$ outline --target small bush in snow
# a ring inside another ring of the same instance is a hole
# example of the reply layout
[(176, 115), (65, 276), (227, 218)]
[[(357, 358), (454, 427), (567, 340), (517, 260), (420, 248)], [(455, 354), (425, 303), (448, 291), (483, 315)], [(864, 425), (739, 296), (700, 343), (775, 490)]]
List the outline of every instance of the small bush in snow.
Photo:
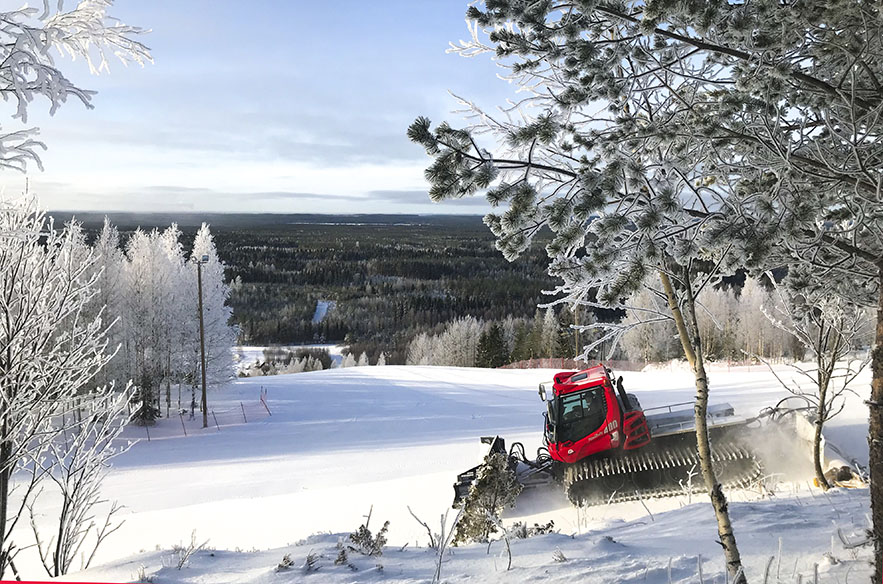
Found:
[(522, 522), (516, 522), (513, 526), (510, 531), (516, 538), (523, 539), (539, 535), (549, 534), (554, 532), (554, 521), (550, 520), (547, 524), (542, 524), (535, 523), (532, 527), (528, 527), (526, 523)]
[(142, 584), (153, 584), (153, 575), (147, 573), (144, 565), (141, 565), (134, 579), (137, 583)]
[(294, 564), (293, 560), (291, 558), (290, 554), (285, 554), (281, 562), (276, 566), (276, 572), (286, 571), (292, 568)]
[(306, 574), (316, 572), (321, 568), (318, 564), (318, 556), (311, 550), (308, 554), (302, 567), (302, 571)]
[(377, 534), (373, 535), (369, 528), (370, 521), (373, 510), (373, 505), (367, 517), (365, 524), (361, 525), (354, 533), (350, 534), (349, 539), (351, 543), (350, 549), (358, 552), (364, 555), (375, 556), (381, 556), (384, 547), (387, 541), (386, 536), (388, 529), (389, 521), (384, 522), (383, 526)]
[(208, 539), (201, 544), (197, 544), (196, 535), (196, 529), (191, 534), (191, 541), (188, 545), (178, 544), (174, 545), (172, 549), (172, 557), (173, 557), (176, 569), (181, 570), (188, 562), (191, 557), (197, 552), (205, 548), (208, 543)]
[(357, 571), (357, 569), (350, 561), (347, 554), (346, 548), (338, 541), (338, 555), (334, 562), (335, 565), (340, 565), (348, 567), (351, 571)]
[(471, 542), (486, 542), (490, 534), (496, 533), (501, 513), (505, 508), (513, 506), (518, 495), (522, 489), (516, 478), (515, 473), (510, 470), (507, 455), (499, 453), (492, 453), (487, 456), (472, 485), (469, 493), (462, 503), (463, 510), (456, 525), (456, 530), (452, 545)]
[(552, 557), (554, 562), (563, 563), (567, 561), (566, 557), (560, 549), (561, 548), (556, 548), (555, 552), (554, 552)]

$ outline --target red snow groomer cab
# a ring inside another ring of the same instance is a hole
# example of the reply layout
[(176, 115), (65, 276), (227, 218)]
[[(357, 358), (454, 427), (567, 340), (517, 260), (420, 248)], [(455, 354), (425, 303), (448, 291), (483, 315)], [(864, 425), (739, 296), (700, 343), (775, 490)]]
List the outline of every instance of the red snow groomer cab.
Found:
[(593, 455), (618, 449), (629, 450), (640, 448), (650, 443), (651, 437), (645, 416), (636, 397), (624, 391), (621, 377), (614, 383), (607, 368), (600, 364), (584, 370), (557, 373), (551, 386), (552, 396), (547, 396), (546, 384), (540, 385), (540, 396), (547, 404), (544, 438), (549, 455), (553, 460), (571, 464)]

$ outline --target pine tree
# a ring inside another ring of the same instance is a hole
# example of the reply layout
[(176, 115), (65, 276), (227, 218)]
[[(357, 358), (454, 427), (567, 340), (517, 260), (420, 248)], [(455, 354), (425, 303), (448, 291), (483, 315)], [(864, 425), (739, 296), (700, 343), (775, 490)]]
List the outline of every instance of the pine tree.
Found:
[(506, 364), (508, 360), (508, 356), (506, 352), (502, 329), (498, 323), (494, 322), (480, 335), (476, 357), (476, 367), (496, 368)]
[(522, 489), (508, 463), (508, 455), (499, 453), (490, 453), (480, 468), (467, 496), (462, 503), (463, 510), (456, 525), (453, 545), (471, 542), (485, 542), (491, 534), (496, 533), (500, 515), (504, 509), (513, 506)]

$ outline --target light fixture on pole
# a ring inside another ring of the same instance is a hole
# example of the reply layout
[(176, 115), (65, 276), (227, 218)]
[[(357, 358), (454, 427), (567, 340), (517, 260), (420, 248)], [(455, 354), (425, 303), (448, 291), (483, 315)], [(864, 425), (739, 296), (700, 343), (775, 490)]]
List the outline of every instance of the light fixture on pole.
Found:
[(203, 306), (202, 279), (201, 274), (201, 268), (203, 264), (207, 263), (209, 259), (209, 255), (202, 255), (200, 260), (195, 261), (197, 265), (198, 285), (198, 300), (199, 314), (200, 336), (201, 366), (202, 387), (201, 404), (203, 416), (203, 428), (208, 428), (207, 408), (206, 369)]

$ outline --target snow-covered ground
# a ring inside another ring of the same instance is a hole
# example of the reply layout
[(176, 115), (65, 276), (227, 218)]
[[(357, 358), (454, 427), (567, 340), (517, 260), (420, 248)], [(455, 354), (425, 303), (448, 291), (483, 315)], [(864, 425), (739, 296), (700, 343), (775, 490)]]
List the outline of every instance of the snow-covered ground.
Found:
[[(537, 384), (552, 377), (550, 370), (499, 370), (390, 366), (352, 368), (241, 380), (209, 395), (212, 407), (228, 410), (258, 404), (261, 388), (266, 389), (271, 414), (202, 431), (199, 421), (188, 422), (184, 438), (179, 419), (167, 420), (116, 461), (103, 494), (124, 504), (126, 524), (103, 545), (92, 570), (68, 576), (71, 581), (134, 581), (141, 568), (157, 582), (217, 582), (362, 581), (427, 582), (433, 577), (434, 561), (424, 528), (411, 517), (407, 508), (434, 527), (451, 502), (455, 475), (479, 462), (483, 451), (477, 437), (496, 434), (524, 442), (529, 453), (539, 447), (542, 405), (536, 393)], [(502, 544), (457, 548), (445, 561), (442, 574), (448, 581), (669, 582), (669, 563), (672, 582), (697, 582), (700, 555), (705, 582), (724, 582), (723, 565), (710, 506), (699, 496), (653, 500), (576, 510), (557, 488), (526, 493), (505, 521), (554, 522), (559, 533), (515, 542), (513, 570), (506, 573)], [(780, 485), (774, 496), (748, 492), (731, 492), (735, 529), (752, 581), (761, 581), (770, 556), (782, 582), (812, 581), (813, 565), (819, 563), (822, 583), (867, 580), (867, 551), (846, 550), (836, 536), (838, 528), (851, 538), (867, 525), (867, 490), (837, 490), (825, 495), (802, 481)], [(723, 369), (711, 370), (712, 402), (729, 401), (741, 415), (749, 415), (787, 395), (763, 367)], [(623, 372), (627, 389), (638, 394), (645, 408), (692, 399), (692, 376), (676, 366), (645, 372)], [(381, 559), (350, 555), (358, 571), (333, 565), (338, 537), (356, 530), (373, 504), (372, 529), (389, 520), (389, 545)], [(829, 437), (866, 462), (866, 412), (859, 397), (852, 397), (845, 411), (829, 425)], [(181, 571), (175, 569), (172, 545), (190, 542), (194, 530), (198, 541), (210, 541)], [(299, 567), (311, 551), (319, 558), (319, 574), (305, 574), (299, 568), (277, 573), (273, 570), (287, 553)], [(32, 578), (40, 575), (23, 551), (19, 569)], [(143, 429), (129, 428), (131, 438), (144, 438)], [(552, 560), (557, 548), (568, 561)], [(836, 566), (823, 556), (833, 550)], [(856, 388), (868, 388), (866, 378)]]
[(335, 301), (318, 300), (312, 321), (313, 324), (318, 324), (322, 322), (326, 315), (328, 311), (333, 309), (335, 306)]

